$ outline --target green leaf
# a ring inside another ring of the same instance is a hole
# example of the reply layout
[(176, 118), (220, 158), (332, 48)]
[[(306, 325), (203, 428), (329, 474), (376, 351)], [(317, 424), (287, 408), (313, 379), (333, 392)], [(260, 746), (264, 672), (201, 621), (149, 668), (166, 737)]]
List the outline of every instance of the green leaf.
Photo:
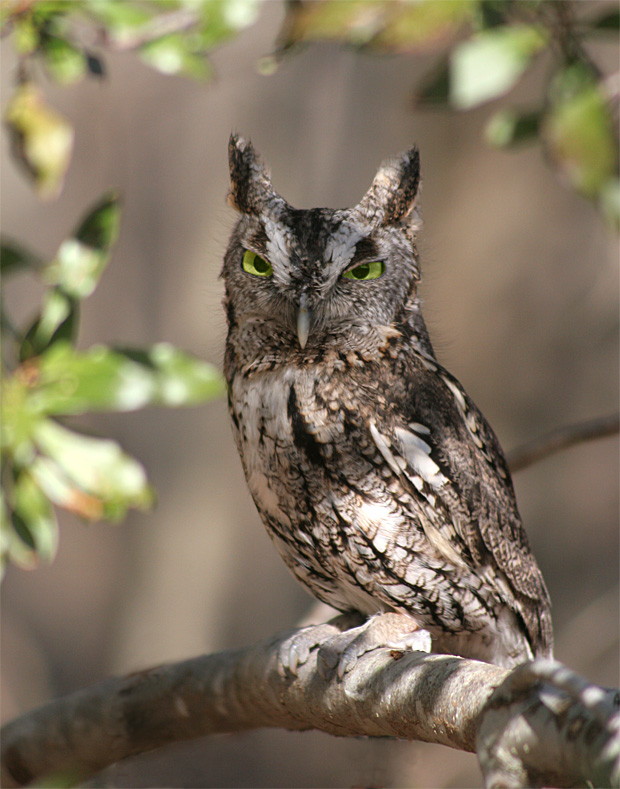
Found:
[(45, 292), (41, 314), (29, 329), (20, 348), (20, 362), (38, 355), (55, 342), (62, 340), (74, 341), (77, 333), (79, 312), (78, 303), (66, 296), (64, 292), (57, 288), (52, 288)]
[(221, 376), (213, 366), (192, 357), (165, 343), (158, 344), (145, 351), (112, 350), (103, 346), (96, 346), (85, 352), (78, 352), (67, 343), (57, 342), (39, 358), (38, 375), (30, 393), (30, 405), (37, 413), (61, 415), (76, 414), (92, 411), (129, 411), (153, 405), (173, 407), (193, 404), (219, 397), (225, 391)]
[(370, 40), (381, 28), (386, 10), (385, 4), (374, 0), (319, 0), (311, 3), (305, 2), (289, 3), (281, 37), (283, 47), (288, 47), (296, 43), (331, 39), (342, 40), (359, 45), (363, 44)]
[(403, 3), (387, 3), (388, 15), (380, 29), (369, 43), (373, 50), (396, 52), (408, 52), (434, 49), (443, 45), (455, 35), (466, 22), (472, 19), (477, 5), (469, 0), (433, 0), (429, 2)]
[(32, 83), (24, 82), (17, 87), (5, 111), (4, 119), (10, 134), (13, 154), (33, 180), (39, 196), (43, 198), (54, 198), (60, 193), (71, 158), (74, 135), (72, 126), (59, 113), (48, 106), (40, 90)]
[(39, 269), (42, 264), (41, 259), (33, 253), (27, 250), (18, 243), (3, 237), (1, 242), (0, 253), (0, 270), (3, 275), (9, 275), (17, 272), (22, 269)]
[(31, 54), (37, 49), (40, 39), (39, 32), (30, 15), (25, 14), (23, 15), (13, 15), (14, 25), (14, 38), (13, 40), (16, 52), (21, 55), (27, 55)]
[(130, 349), (118, 349), (117, 353), (128, 361), (132, 361), (149, 371), (155, 386), (155, 396), (151, 404), (157, 404), (169, 407), (174, 407), (194, 404), (218, 398), (224, 394), (225, 388), (221, 374), (214, 366), (181, 351), (168, 343), (159, 343), (144, 351), (137, 351)]
[(13, 490), (14, 503), (13, 514), (13, 524), (21, 540), (34, 551), (35, 556), (28, 559), (28, 563), (40, 559), (48, 562), (52, 561), (56, 553), (58, 542), (58, 530), (56, 518), (50, 501), (44, 494), (29, 471), (22, 471), (17, 477)]
[(358, 47), (366, 46), (379, 51), (404, 52), (434, 47), (457, 32), (464, 22), (472, 17), (476, 4), (466, 0), (443, 0), (439, 2), (385, 2), (381, 0), (316, 0), (312, 2), (290, 3), (280, 36), (280, 49), (286, 49), (297, 43), (321, 40), (339, 40)]
[(31, 364), (27, 363), (19, 366), (13, 376), (0, 378), (1, 397), (0, 402), (0, 445), (3, 457), (11, 457), (17, 465), (26, 466), (30, 464), (34, 456), (34, 446), (32, 442), (32, 437), (40, 418), (30, 407), (30, 389), (39, 374)]
[(75, 238), (82, 243), (103, 252), (109, 251), (110, 247), (115, 243), (118, 237), (120, 218), (120, 199), (118, 193), (113, 190), (103, 195), (99, 201), (89, 212), (83, 220), (75, 233)]
[(203, 11), (207, 25), (211, 23), (212, 12), (215, 8), (221, 14), (225, 23), (228, 28), (235, 31), (244, 29), (255, 22), (258, 16), (261, 0), (228, 0), (224, 3), (208, 3), (203, 5)]
[(122, 45), (128, 39), (133, 39), (137, 30), (149, 23), (153, 17), (153, 11), (144, 6), (122, 0), (87, 0), (87, 12), (103, 23), (107, 31), (114, 41)]
[(518, 112), (514, 110), (501, 110), (494, 114), (485, 128), (485, 137), (488, 143), (494, 147), (503, 148), (524, 144), (534, 141), (538, 138), (540, 128), (541, 112)]
[(73, 236), (62, 243), (54, 259), (43, 271), (44, 280), (51, 285), (55, 285), (70, 297), (79, 300), (90, 296), (96, 287), (109, 259), (110, 250), (118, 236), (120, 221), (120, 205), (118, 196), (112, 192), (105, 195), (85, 218)]
[(192, 51), (188, 37), (180, 34), (174, 33), (156, 39), (147, 43), (140, 47), (139, 52), (143, 61), (164, 74), (188, 76), (197, 79), (206, 79), (212, 75), (212, 68), (205, 56)]
[(45, 66), (51, 77), (61, 84), (73, 84), (81, 80), (87, 72), (88, 66), (87, 58), (83, 51), (74, 46), (68, 41), (60, 37), (49, 35), (42, 37), (40, 49)]
[(451, 57), (451, 102), (456, 109), (467, 110), (507, 93), (515, 85), (527, 68), (533, 56), (543, 48), (547, 40), (547, 34), (534, 26), (515, 25), (508, 27), (499, 27), (484, 31), (459, 45), (453, 51)]
[(568, 183), (588, 198), (597, 196), (617, 174), (618, 156), (614, 122), (604, 92), (589, 71), (576, 64), (562, 72), (552, 85), (551, 98), (552, 104), (542, 126), (542, 136), (548, 151)]
[(124, 516), (128, 508), (146, 509), (153, 503), (153, 494), (147, 482), (146, 474), (142, 465), (122, 451), (117, 442), (82, 435), (67, 429), (52, 420), (45, 420), (37, 429), (35, 440), (44, 457), (37, 458), (31, 472), (47, 495), (57, 504), (90, 519), (106, 518), (117, 519)]

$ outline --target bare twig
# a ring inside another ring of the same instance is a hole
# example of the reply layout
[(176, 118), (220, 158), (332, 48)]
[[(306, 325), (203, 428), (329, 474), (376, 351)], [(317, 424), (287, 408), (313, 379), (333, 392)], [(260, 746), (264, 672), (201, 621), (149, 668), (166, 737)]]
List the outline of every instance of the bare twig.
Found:
[[(528, 738), (540, 744), (535, 750), (537, 758), (547, 741), (552, 743), (556, 757), (551, 773), (545, 773), (538, 758), (536, 766), (540, 787), (551, 774), (555, 786), (572, 786), (589, 779), (578, 770), (595, 764), (597, 781), (611, 781), (614, 765), (604, 756), (611, 737), (609, 721), (613, 716), (613, 694), (587, 685), (579, 678), (570, 681), (570, 693), (559, 689), (561, 716), (545, 701), (540, 671), (530, 668), (531, 676), (516, 678), (517, 692), (510, 683), (511, 672), (496, 666), (446, 655), (404, 654), (381, 649), (363, 656), (343, 680), (326, 681), (317, 670), (316, 652), (299, 669), (297, 677), (279, 675), (277, 661), (279, 651), (290, 633), (270, 639), (251, 648), (221, 653), (152, 669), (123, 678), (111, 679), (39, 708), (6, 725), (2, 733), (2, 787), (16, 787), (61, 771), (81, 780), (112, 763), (148, 750), (213, 733), (240, 731), (258, 727), (281, 727), (295, 730), (316, 729), (342, 736), (387, 736), (437, 743), (468, 751), (478, 749), (485, 759), (482, 768), (497, 771), (496, 751), (503, 741), (496, 726), (484, 728), (485, 715), (503, 713), (505, 696), (512, 722), (528, 714)], [(574, 687), (596, 693), (596, 715), (572, 696)], [(567, 706), (582, 718), (582, 730), (562, 734)], [(514, 728), (507, 725), (511, 748), (520, 743), (519, 758), (527, 762), (528, 742), (517, 741)], [(565, 754), (577, 748), (588, 753), (588, 759), (577, 760)], [(576, 677), (558, 664), (544, 664), (558, 670)], [(494, 692), (499, 685), (504, 689), (499, 696)]]
[(521, 470), (550, 455), (577, 444), (614, 435), (619, 432), (620, 424), (619, 416), (615, 414), (559, 428), (541, 437), (519, 447), (508, 453), (508, 464), (513, 473)]

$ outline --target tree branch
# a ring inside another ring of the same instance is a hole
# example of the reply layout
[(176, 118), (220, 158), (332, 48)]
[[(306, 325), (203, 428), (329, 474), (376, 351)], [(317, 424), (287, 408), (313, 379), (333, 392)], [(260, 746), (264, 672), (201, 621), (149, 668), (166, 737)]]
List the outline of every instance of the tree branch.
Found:
[[(290, 632), (248, 648), (201, 657), (106, 681), (52, 702), (7, 724), (2, 731), (2, 787), (16, 787), (62, 770), (80, 780), (119, 760), (176, 742), (216, 733), (239, 731), (261, 727), (280, 727), (294, 730), (317, 729), (340, 736), (387, 736), (437, 743), (468, 751), (480, 750), (483, 770), (497, 774), (497, 714), (507, 714), (512, 722), (527, 714), (527, 741), (521, 752), (527, 764), (527, 742), (554, 743), (552, 771), (544, 761), (545, 747), (537, 747), (536, 776), (553, 776), (554, 786), (572, 786), (588, 778), (574, 769), (595, 764), (597, 778), (610, 781), (614, 767), (603, 753), (613, 738), (610, 727), (617, 695), (587, 685), (600, 702), (596, 714), (563, 690), (545, 692), (579, 716), (581, 730), (565, 732), (554, 707), (546, 702), (540, 673), (518, 674), (492, 665), (445, 655), (403, 654), (379, 649), (362, 657), (342, 681), (322, 679), (316, 668), (316, 651), (298, 671), (298, 676), (282, 678), (278, 672), (278, 653)], [(589, 760), (579, 761), (566, 756), (579, 746), (589, 753)], [(506, 727), (512, 737), (510, 749), (522, 732)], [(511, 682), (518, 682), (518, 693), (513, 692)]]
[(508, 465), (513, 473), (521, 470), (548, 456), (580, 443), (611, 436), (617, 434), (620, 428), (620, 420), (618, 414), (615, 414), (559, 428), (543, 436), (521, 446), (508, 453)]

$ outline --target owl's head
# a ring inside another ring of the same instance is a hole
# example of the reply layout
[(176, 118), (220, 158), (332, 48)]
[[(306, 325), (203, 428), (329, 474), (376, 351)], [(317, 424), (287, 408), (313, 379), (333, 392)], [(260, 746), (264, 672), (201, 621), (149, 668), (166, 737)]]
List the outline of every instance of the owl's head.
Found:
[(294, 209), (274, 190), (268, 172), (252, 144), (233, 134), (229, 143), (231, 187), (227, 203), (242, 214), (232, 234), (221, 273), (226, 283), (226, 305), (230, 330), (242, 332), (245, 341), (254, 347), (288, 347), (297, 353), (330, 346), (343, 350), (362, 350), (385, 340), (386, 327), (398, 328), (398, 324), (411, 321), (411, 312), (417, 312), (416, 290), (419, 276), (413, 236), (420, 223), (415, 207), (420, 183), (419, 153), (415, 147), (382, 164), (366, 194), (354, 208), (334, 210), (323, 208), (304, 210)]

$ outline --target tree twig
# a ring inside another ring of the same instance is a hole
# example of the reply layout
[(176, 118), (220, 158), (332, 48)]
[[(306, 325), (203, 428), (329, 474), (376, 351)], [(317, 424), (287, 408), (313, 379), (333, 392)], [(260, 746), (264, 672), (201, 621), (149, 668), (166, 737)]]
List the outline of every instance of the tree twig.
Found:
[(508, 462), (511, 472), (517, 472), (548, 456), (567, 448), (584, 442), (611, 436), (617, 434), (620, 428), (620, 420), (618, 415), (614, 414), (572, 425), (564, 426), (519, 447), (508, 453)]
[[(498, 728), (492, 725), (488, 734), (483, 727), (486, 714), (496, 715), (507, 705), (493, 693), (498, 686), (510, 687), (511, 672), (496, 666), (446, 655), (404, 654), (379, 649), (362, 657), (342, 681), (323, 679), (317, 670), (316, 652), (299, 669), (297, 677), (281, 677), (277, 665), (278, 654), (289, 632), (249, 648), (205, 656), (106, 681), (43, 706), (6, 725), (2, 732), (2, 787), (16, 787), (62, 771), (80, 780), (121, 759), (170, 744), (214, 733), (239, 731), (260, 727), (281, 727), (294, 730), (317, 729), (340, 736), (387, 736), (438, 743), (487, 755), (482, 768), (494, 774)], [(613, 766), (603, 755), (612, 735), (607, 721), (613, 717), (614, 694), (588, 686), (600, 702), (595, 715), (563, 690), (557, 691), (582, 718), (582, 730), (562, 734), (553, 706), (546, 705), (538, 671), (529, 678), (519, 678), (517, 695), (508, 693), (512, 721), (536, 707), (537, 714), (528, 718), (527, 736), (537, 743), (553, 742), (554, 764), (550, 773), (538, 759), (536, 767), (541, 783), (552, 774), (555, 786), (572, 786), (589, 778), (578, 772), (582, 765), (597, 764), (597, 778), (611, 781)], [(584, 762), (566, 757), (561, 748), (572, 751), (580, 746), (590, 757)], [(518, 753), (527, 760), (529, 739)]]

